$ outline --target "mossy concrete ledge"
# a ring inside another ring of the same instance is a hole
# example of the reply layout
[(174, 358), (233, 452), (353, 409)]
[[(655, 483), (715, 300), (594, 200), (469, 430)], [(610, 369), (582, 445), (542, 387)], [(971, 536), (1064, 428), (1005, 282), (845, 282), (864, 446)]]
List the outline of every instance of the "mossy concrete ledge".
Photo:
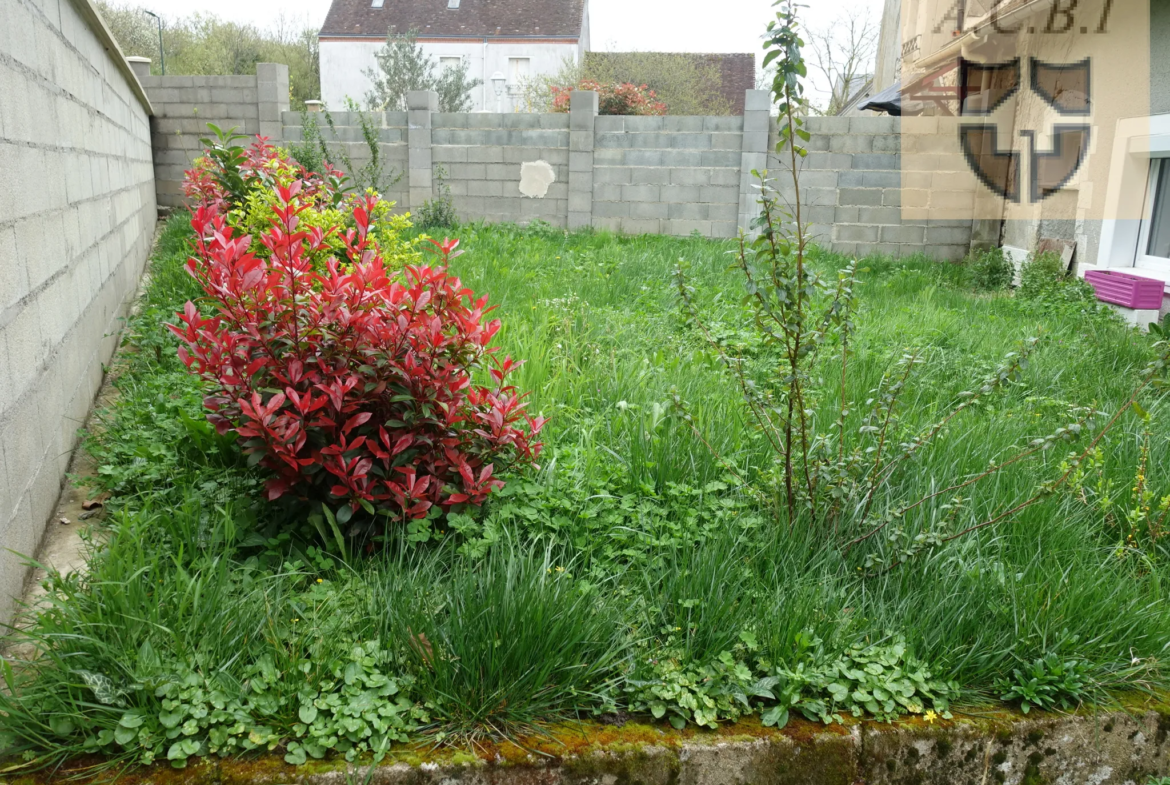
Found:
[[(1004, 712), (929, 724), (917, 719), (892, 725), (866, 722), (827, 727), (794, 719), (784, 730), (766, 729), (752, 719), (708, 733), (631, 723), (618, 727), (592, 724), (559, 730), (551, 736), (479, 748), (474, 753), (447, 748), (399, 747), (376, 769), (337, 762), (313, 762), (294, 768), (275, 756), (246, 760), (205, 761), (183, 770), (161, 768), (120, 773), (116, 780), (127, 785), (351, 785), (424, 785), (916, 785), (1145, 785), (1150, 777), (1170, 775), (1170, 708), (1160, 705), (1111, 712), (1023, 717)], [(43, 775), (23, 776), (0, 775), (0, 785), (40, 785), (50, 780)], [(77, 777), (80, 768), (65, 765), (70, 777)]]
[[(920, 721), (895, 724), (861, 723), (846, 727), (825, 727), (796, 720), (781, 732), (747, 721), (712, 733), (680, 732), (635, 724), (616, 729), (586, 728), (583, 734), (557, 734), (564, 746), (548, 742), (534, 744), (532, 753), (509, 745), (475, 756), (441, 753), (388, 763), (373, 771), (369, 785), (742, 785), (1043, 785), (1143, 785), (1150, 776), (1170, 775), (1170, 711), (1158, 710), (1018, 718), (1006, 714), (931, 725)], [(220, 785), (343, 785), (364, 780), (366, 769), (305, 771), (270, 769), (227, 763), (218, 767)]]

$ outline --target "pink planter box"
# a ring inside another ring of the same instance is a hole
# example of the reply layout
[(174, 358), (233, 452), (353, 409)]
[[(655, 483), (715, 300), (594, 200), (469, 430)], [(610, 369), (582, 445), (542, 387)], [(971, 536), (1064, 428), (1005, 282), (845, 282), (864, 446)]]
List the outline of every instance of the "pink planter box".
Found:
[(1085, 273), (1085, 279), (1094, 289), (1099, 300), (1134, 309), (1149, 310), (1161, 309), (1165, 284), (1161, 281), (1121, 272), (1097, 270), (1092, 270)]

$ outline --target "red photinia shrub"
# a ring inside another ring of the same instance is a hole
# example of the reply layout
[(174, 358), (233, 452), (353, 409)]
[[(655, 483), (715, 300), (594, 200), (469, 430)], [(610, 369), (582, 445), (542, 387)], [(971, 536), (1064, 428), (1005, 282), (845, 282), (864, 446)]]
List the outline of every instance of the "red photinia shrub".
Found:
[(552, 108), (554, 112), (568, 112), (570, 108), (570, 95), (573, 90), (594, 91), (599, 94), (599, 115), (664, 115), (668, 112), (666, 104), (657, 100), (655, 91), (647, 89), (646, 85), (635, 85), (631, 83), (615, 84), (604, 84), (593, 80), (585, 79), (575, 86), (558, 87), (554, 85), (551, 89), (553, 97)]
[(296, 180), (302, 180), (301, 200), (317, 206), (336, 205), (342, 195), (345, 174), (325, 162), (323, 175), (309, 172), (285, 151), (270, 144), (266, 137), (258, 136), (247, 149), (234, 143), (240, 136), (219, 132), (216, 140), (205, 140), (205, 154), (195, 159), (192, 168), (184, 172), (183, 191), (193, 211), (203, 205), (220, 212), (239, 207), (247, 190), (258, 187), (270, 188)]
[[(526, 415), (521, 395), (504, 381), (516, 364), (510, 357), (499, 361), (490, 343), (500, 326), (499, 320), (487, 321), (486, 297), (477, 298), (446, 269), (458, 241), (435, 243), (443, 260), (439, 266), (413, 266), (391, 279), (367, 236), (376, 196), (362, 198), (352, 213), (356, 226), (343, 234), (348, 270), (331, 258), (324, 273), (315, 272), (308, 259), (336, 229), (302, 228), (298, 222), (300, 181), (279, 187), (274, 225), (260, 238), (269, 253), (264, 258), (249, 251), (250, 237), (237, 237), (214, 208), (202, 205), (194, 214), (195, 253), (187, 265), (216, 308), (207, 319), (189, 302), (173, 330), (182, 340), (181, 360), (213, 388), (205, 400), (209, 419), (221, 433), (236, 430), (246, 451), (276, 474), (267, 484), (270, 500), (289, 494), (316, 501), (390, 513), (396, 519), (424, 517), (433, 505), (479, 504), (502, 483), (495, 474), (506, 465), (534, 462), (541, 445), (533, 440), (545, 421)], [(487, 368), (495, 386), (473, 384), (472, 373)]]

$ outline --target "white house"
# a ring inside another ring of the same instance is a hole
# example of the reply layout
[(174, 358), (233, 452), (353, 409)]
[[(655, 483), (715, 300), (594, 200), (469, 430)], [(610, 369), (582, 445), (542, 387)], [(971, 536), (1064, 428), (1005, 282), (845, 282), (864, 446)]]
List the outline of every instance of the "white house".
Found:
[[(320, 34), (321, 97), (328, 109), (342, 109), (347, 96), (362, 102), (371, 84), (364, 71), (376, 67), (375, 52), (385, 45), (388, 32), (403, 33), (414, 30), (424, 51), (443, 66), (465, 61), (469, 64), (469, 76), (484, 82), (473, 92), (473, 111), (519, 111), (518, 89), (524, 78), (557, 72), (566, 59), (579, 63), (589, 47), (588, 0), (333, 0)], [(499, 96), (491, 77), (498, 73), (507, 79)]]

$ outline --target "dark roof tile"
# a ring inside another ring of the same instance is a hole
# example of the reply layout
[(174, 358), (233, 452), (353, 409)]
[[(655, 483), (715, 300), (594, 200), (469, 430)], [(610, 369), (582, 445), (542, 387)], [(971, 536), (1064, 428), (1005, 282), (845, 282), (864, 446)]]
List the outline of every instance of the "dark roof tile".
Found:
[(325, 37), (338, 36), (385, 37), (390, 28), (399, 33), (416, 30), (420, 38), (439, 37), (506, 37), (513, 36), (563, 38), (579, 38), (582, 33), (585, 0), (460, 0), (458, 9), (448, 9), (448, 0), (385, 0), (381, 8), (373, 7), (371, 0), (333, 0), (320, 34)]

